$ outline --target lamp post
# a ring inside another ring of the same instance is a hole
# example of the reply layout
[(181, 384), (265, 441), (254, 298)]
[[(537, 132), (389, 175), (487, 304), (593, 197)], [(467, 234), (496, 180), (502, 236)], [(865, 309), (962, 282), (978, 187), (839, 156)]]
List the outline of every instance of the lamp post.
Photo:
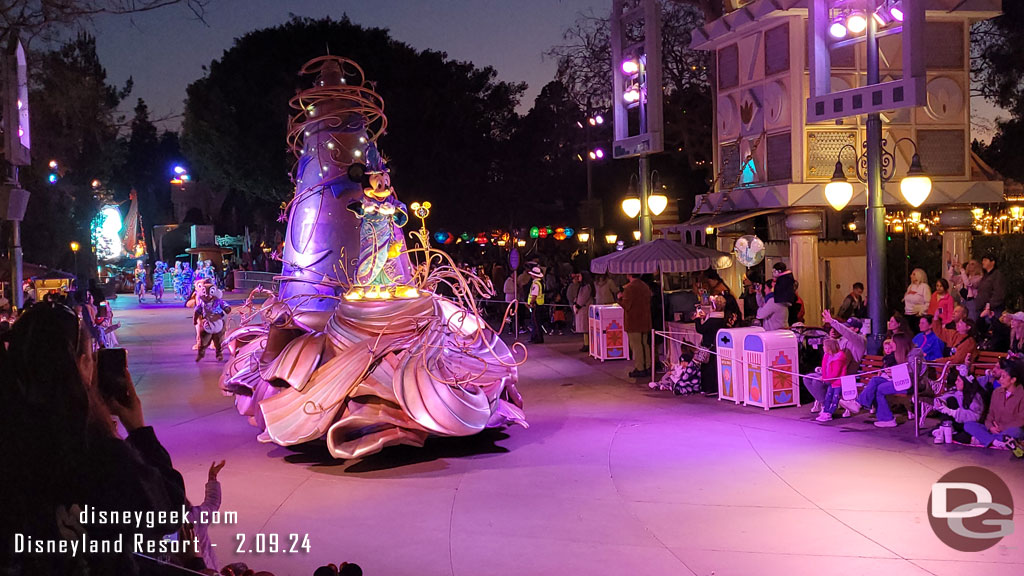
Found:
[(77, 256), (80, 246), (77, 241), (71, 241), (70, 244), (70, 248), (74, 255), (74, 272), (77, 279), (78, 273), (78, 256)]
[[(656, 190), (652, 195), (643, 182), (639, 187), (640, 191), (638, 195), (632, 183), (635, 176), (631, 176), (630, 190), (627, 196), (622, 202), (621, 207), (624, 213), (631, 219), (639, 217), (639, 228), (640, 236), (638, 240), (642, 243), (651, 242), (653, 235), (652, 216), (660, 215), (667, 207), (668, 199), (660, 190)], [(640, 173), (644, 175), (640, 179), (646, 182), (646, 173)], [(651, 181), (657, 175), (656, 171), (651, 174)], [(645, 164), (643, 157), (640, 164)]]

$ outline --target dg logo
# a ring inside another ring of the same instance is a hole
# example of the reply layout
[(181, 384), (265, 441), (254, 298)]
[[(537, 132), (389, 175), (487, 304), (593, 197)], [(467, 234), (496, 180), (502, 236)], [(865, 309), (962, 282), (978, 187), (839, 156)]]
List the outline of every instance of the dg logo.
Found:
[(928, 515), (931, 527), (940, 540), (950, 547), (963, 552), (979, 552), (996, 545), (1001, 539), (1014, 531), (1012, 495), (1006, 483), (992, 471), (979, 467), (960, 467), (949, 472), (933, 485), (928, 503)]

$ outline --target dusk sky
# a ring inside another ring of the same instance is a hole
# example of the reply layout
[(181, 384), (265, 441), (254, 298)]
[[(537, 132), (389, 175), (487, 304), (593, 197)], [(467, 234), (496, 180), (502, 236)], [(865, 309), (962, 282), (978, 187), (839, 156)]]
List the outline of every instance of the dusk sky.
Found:
[[(611, 7), (611, 0), (291, 0), (211, 0), (205, 16), (206, 24), (197, 21), (185, 7), (177, 6), (139, 15), (97, 18), (95, 25), (99, 54), (111, 82), (121, 86), (130, 75), (135, 80), (135, 90), (123, 106), (129, 112), (139, 96), (147, 101), (155, 118), (183, 113), (186, 86), (203, 75), (202, 68), (232, 46), (234, 39), (250, 31), (283, 23), (291, 15), (341, 18), (345, 13), (358, 25), (388, 28), (394, 38), (417, 48), (445, 51), (450, 57), (496, 68), (502, 80), (527, 82), (530, 86), (522, 102), (528, 110), (541, 87), (553, 78), (556, 64), (542, 54), (561, 41), (562, 34), (583, 12), (606, 16)], [(181, 118), (163, 124), (175, 129)]]
[[(181, 5), (132, 16), (105, 16), (95, 21), (99, 54), (111, 82), (121, 86), (130, 75), (135, 80), (135, 90), (122, 107), (129, 114), (139, 96), (147, 101), (153, 118), (176, 116), (160, 126), (175, 130), (180, 124), (187, 85), (203, 75), (202, 68), (232, 46), (234, 39), (256, 29), (270, 27), (288, 21), (290, 14), (317, 18), (327, 16), (338, 18), (346, 14), (357, 24), (390, 29), (392, 37), (416, 48), (446, 51), (450, 57), (496, 68), (502, 80), (527, 82), (529, 86), (520, 108), (525, 113), (544, 84), (553, 79), (556, 64), (542, 54), (562, 41), (562, 35), (581, 14), (608, 15), (612, 0), (210, 0), (203, 24)], [(971, 100), (976, 118), (974, 136), (987, 141), (991, 136), (992, 121), (1000, 112), (978, 97)]]

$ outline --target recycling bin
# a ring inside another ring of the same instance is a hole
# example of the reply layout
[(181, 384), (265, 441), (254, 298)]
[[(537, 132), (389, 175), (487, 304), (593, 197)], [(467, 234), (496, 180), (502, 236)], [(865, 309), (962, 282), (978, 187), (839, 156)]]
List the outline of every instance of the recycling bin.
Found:
[(739, 405), (745, 399), (746, 383), (746, 361), (744, 355), (744, 339), (747, 335), (764, 332), (763, 327), (743, 327), (739, 328), (728, 328), (719, 330), (716, 337), (719, 400), (730, 400)]
[(786, 406), (799, 406), (798, 343), (796, 335), (791, 330), (775, 330), (759, 333), (747, 334), (743, 339), (746, 376), (744, 404), (762, 407), (766, 410)]

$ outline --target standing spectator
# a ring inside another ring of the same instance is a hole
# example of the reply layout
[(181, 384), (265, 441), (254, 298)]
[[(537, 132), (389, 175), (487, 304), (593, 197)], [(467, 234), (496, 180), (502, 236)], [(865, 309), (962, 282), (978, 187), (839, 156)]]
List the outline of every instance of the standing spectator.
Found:
[(701, 386), (705, 396), (717, 396), (718, 385), (717, 378), (717, 363), (714, 354), (717, 349), (717, 334), (720, 329), (728, 327), (725, 312), (726, 303), (724, 297), (719, 295), (710, 297), (712, 311), (706, 316), (702, 309), (698, 310), (696, 317), (696, 330), (701, 336), (700, 347), (708, 351), (707, 357), (702, 359), (701, 368)]
[(594, 302), (594, 286), (589, 272), (583, 272), (581, 275), (581, 284), (576, 296), (575, 300), (571, 301), (573, 307), (576, 332), (584, 334), (584, 344), (580, 351), (583, 352), (589, 352), (590, 341), (589, 334), (589, 308)]
[(738, 322), (742, 315), (742, 311), (737, 300), (728, 287), (717, 272), (712, 269), (704, 273), (708, 291), (711, 296), (722, 296), (725, 300), (725, 305), (723, 312), (727, 318), (734, 317), (734, 322)]
[(220, 510), (222, 498), (221, 486), (216, 477), (225, 464), (223, 460), (219, 463), (212, 462), (208, 472), (208, 480), (205, 486), (205, 494), (204, 501), (198, 506), (192, 505), (187, 499), (186, 501), (189, 511), (189, 515), (193, 522), (192, 527), (194, 531), (194, 536), (198, 541), (203, 560), (207, 568), (217, 570), (217, 562), (208, 533), (208, 522), (202, 523), (198, 522), (205, 517), (208, 521), (214, 511)]
[(796, 281), (792, 273), (784, 262), (777, 262), (773, 267), (773, 277), (775, 280), (774, 294), (776, 303), (788, 307), (795, 305), (797, 300), (796, 291)]
[(954, 261), (947, 252), (946, 256), (947, 268), (947, 275), (954, 293), (954, 297), (959, 296), (960, 300), (968, 310), (968, 317), (977, 322), (979, 310), (976, 305), (977, 288), (982, 276), (982, 268), (976, 259), (960, 264)]
[(540, 307), (545, 303), (543, 280), (544, 274), (539, 266), (533, 266), (528, 273), (532, 279), (530, 284), (527, 303), (531, 313), (531, 323), (530, 328), (531, 334), (530, 343), (538, 344), (542, 344), (544, 340), (542, 329), (540, 325)]
[(756, 318), (759, 307), (758, 296), (760, 285), (753, 282), (746, 276), (744, 276), (743, 283), (744, 291), (741, 298), (743, 302), (743, 318), (748, 324)]
[(949, 291), (949, 283), (945, 278), (940, 278), (936, 280), (935, 291), (932, 293), (927, 311), (927, 316), (934, 317), (937, 311), (941, 310), (941, 318), (945, 319), (952, 318), (954, 305), (952, 296)]
[(631, 378), (639, 378), (651, 375), (650, 355), (650, 332), (652, 328), (651, 302), (652, 294), (651, 290), (638, 274), (627, 274), (628, 282), (621, 293), (621, 304), (624, 310), (624, 328), (627, 334), (630, 350), (634, 360), (634, 370), (628, 374)]
[(575, 302), (582, 284), (582, 277), (580, 273), (574, 273), (570, 275), (571, 280), (565, 292), (565, 300), (575, 311)]
[(762, 326), (766, 331), (775, 330), (786, 328), (788, 316), (788, 309), (784, 306), (775, 302), (775, 296), (773, 291), (775, 281), (771, 279), (764, 285), (759, 287), (760, 289), (757, 294), (757, 299), (758, 309), (756, 313), (756, 318), (760, 320)]
[(843, 301), (835, 317), (843, 321), (851, 317), (863, 318), (866, 313), (865, 301), (863, 297), (864, 285), (859, 282), (854, 283), (850, 292)]
[(618, 288), (614, 281), (606, 274), (599, 274), (595, 282), (595, 300), (597, 305), (606, 305), (615, 304), (617, 299)]
[(932, 318), (923, 315), (919, 320), (919, 332), (913, 339), (913, 344), (922, 351), (926, 361), (931, 362), (943, 357), (944, 345), (941, 339), (935, 333), (932, 329)]
[(910, 283), (903, 298), (905, 315), (911, 327), (916, 329), (919, 318), (926, 315), (931, 295), (927, 275), (923, 269), (916, 268), (911, 272), (910, 279)]
[(999, 319), (1005, 308), (1005, 280), (1001, 272), (997, 267), (996, 257), (990, 253), (983, 257), (981, 262), (984, 274), (978, 283), (977, 296), (975, 302), (979, 313), (987, 308), (992, 312), (995, 320)]
[(495, 288), (500, 287), (504, 287), (507, 274), (504, 265), (495, 262), (491, 268), (490, 276), (492, 284)]
[(1024, 364), (1019, 360), (1010, 360), (1001, 363), (993, 372), (998, 380), (999, 387), (993, 390), (987, 417), (984, 422), (968, 422), (964, 424), (964, 430), (972, 436), (972, 444), (997, 447), (1001, 449), (1006, 447), (1008, 440), (1013, 439), (1019, 440), (1024, 439), (1024, 390), (1021, 385), (1024, 381)]
[(796, 280), (794, 283), (794, 288), (795, 302), (789, 307), (788, 316), (789, 325), (803, 324), (804, 320), (804, 304), (802, 299), (797, 291), (799, 288), (799, 284)]
[(514, 302), (516, 299), (517, 286), (516, 285), (516, 278), (514, 274), (509, 274), (505, 279), (503, 285), (503, 291), (506, 302)]

